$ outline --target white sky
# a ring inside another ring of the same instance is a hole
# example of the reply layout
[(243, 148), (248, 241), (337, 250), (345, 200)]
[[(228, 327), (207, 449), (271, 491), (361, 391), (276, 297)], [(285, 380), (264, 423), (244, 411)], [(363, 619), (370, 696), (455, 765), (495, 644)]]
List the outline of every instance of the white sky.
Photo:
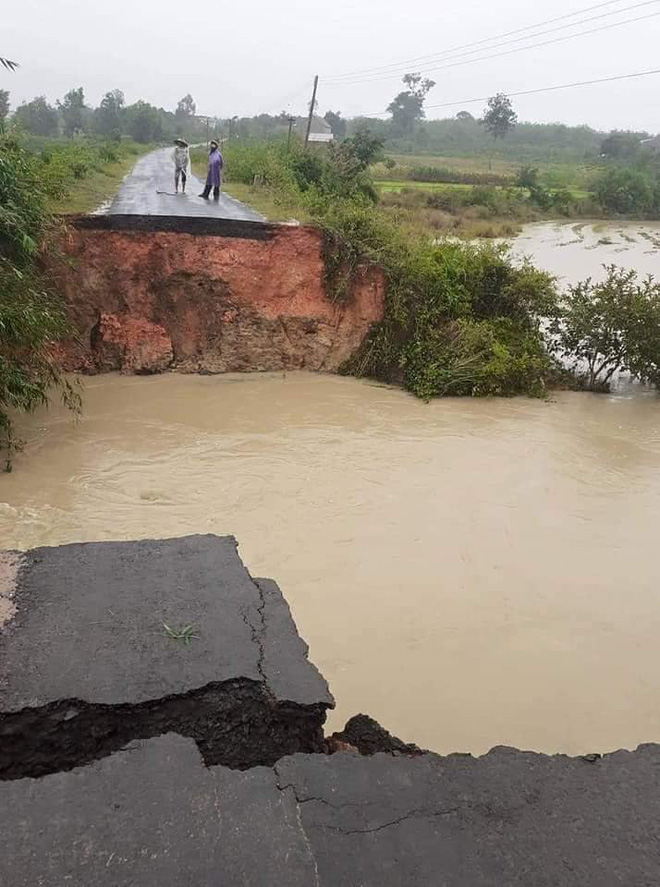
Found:
[[(319, 101), (321, 113), (330, 108), (349, 116), (382, 110), (399, 88), (399, 72), (375, 82), (329, 84), (324, 78), (440, 52), (594, 5), (599, 0), (464, 0), (451, 4), (430, 0), (277, 0), (197, 0), (188, 4), (175, 0), (4, 0), (0, 30), (0, 55), (22, 63), (13, 75), (0, 68), (0, 87), (10, 89), (13, 106), (42, 93), (52, 102), (73, 87), (83, 86), (89, 102), (96, 105), (103, 93), (116, 87), (123, 90), (129, 103), (139, 98), (172, 110), (181, 96), (191, 91), (200, 113), (223, 117), (285, 110), (303, 114), (315, 72), (320, 74)], [(427, 102), (432, 104), (660, 68), (660, 0), (649, 0), (644, 6), (573, 28), (574, 32), (656, 13), (655, 17), (578, 38), (481, 62), (474, 62), (434, 73), (432, 64), (401, 65), (404, 70), (420, 70), (438, 81)], [(600, 128), (660, 130), (660, 74), (632, 80), (513, 99), (520, 119), (588, 124)], [(643, 0), (620, 0), (616, 3), (575, 17), (574, 21), (636, 4)], [(428, 118), (453, 115), (459, 107), (427, 110)], [(541, 42), (573, 32), (567, 30), (539, 37), (529, 42)], [(483, 103), (464, 105), (476, 116)], [(500, 48), (507, 51), (524, 44), (516, 43)], [(484, 48), (484, 54), (497, 51), (495, 45)]]

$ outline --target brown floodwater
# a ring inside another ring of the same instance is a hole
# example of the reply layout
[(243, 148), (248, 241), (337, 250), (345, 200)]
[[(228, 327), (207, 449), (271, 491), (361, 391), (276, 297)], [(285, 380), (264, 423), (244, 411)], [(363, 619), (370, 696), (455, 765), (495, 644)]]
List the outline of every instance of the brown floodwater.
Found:
[(561, 285), (575, 283), (590, 276), (595, 280), (602, 280), (605, 276), (604, 266), (612, 264), (627, 268), (635, 268), (641, 277), (651, 274), (658, 278), (660, 274), (660, 222), (579, 222), (575, 223), (541, 222), (524, 226), (519, 236), (512, 241), (513, 254), (518, 257), (529, 256), (536, 264), (557, 276)]
[(358, 711), (368, 712), (401, 737), (442, 752), (461, 750), (481, 753), (496, 744), (573, 753), (607, 750), (660, 739), (660, 572), (657, 548), (660, 522), (660, 398), (640, 392), (606, 396), (562, 392), (549, 401), (444, 399), (426, 405), (403, 392), (352, 379), (298, 373), (236, 376), (94, 377), (85, 382), (85, 416), (77, 427), (59, 406), (31, 418), (22, 432), (28, 443), (12, 474), (0, 476), (0, 545), (22, 548), (75, 541), (163, 537), (192, 533), (234, 533), (250, 572), (276, 578), (284, 591), (312, 657), (328, 679), (338, 703), (333, 728)]

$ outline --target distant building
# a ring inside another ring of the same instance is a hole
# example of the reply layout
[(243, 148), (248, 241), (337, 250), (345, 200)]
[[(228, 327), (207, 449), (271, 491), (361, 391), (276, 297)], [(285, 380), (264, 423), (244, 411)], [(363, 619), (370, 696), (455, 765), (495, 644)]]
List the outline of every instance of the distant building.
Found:
[(641, 144), (655, 151), (660, 151), (660, 135), (657, 135), (651, 138), (642, 140)]
[[(326, 143), (333, 140), (332, 130), (330, 126), (324, 118), (314, 115), (312, 118), (309, 140), (311, 142), (317, 142)], [(307, 130), (308, 118), (299, 117), (296, 123), (296, 130), (300, 136), (304, 139)]]

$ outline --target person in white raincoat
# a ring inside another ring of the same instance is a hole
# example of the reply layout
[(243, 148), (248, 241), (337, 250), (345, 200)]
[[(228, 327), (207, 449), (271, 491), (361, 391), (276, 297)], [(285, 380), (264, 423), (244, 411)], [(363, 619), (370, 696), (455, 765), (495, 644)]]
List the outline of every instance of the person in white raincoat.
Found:
[(182, 193), (185, 193), (187, 177), (187, 173), (190, 159), (188, 143), (183, 138), (178, 138), (174, 140), (175, 147), (173, 156), (175, 168), (175, 191), (178, 195), (179, 183), (181, 180)]

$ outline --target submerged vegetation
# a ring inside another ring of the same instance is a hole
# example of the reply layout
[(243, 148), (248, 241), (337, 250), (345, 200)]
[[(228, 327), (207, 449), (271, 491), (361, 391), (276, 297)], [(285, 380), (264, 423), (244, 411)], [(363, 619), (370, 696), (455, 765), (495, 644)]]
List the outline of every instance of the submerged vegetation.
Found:
[(660, 388), (660, 284), (649, 277), (640, 281), (635, 271), (608, 266), (606, 280), (595, 284), (590, 279), (570, 287), (560, 302), (559, 309), (550, 326), (552, 347), (568, 364), (582, 386), (590, 390), (608, 390), (612, 378), (622, 371), (641, 381)]

